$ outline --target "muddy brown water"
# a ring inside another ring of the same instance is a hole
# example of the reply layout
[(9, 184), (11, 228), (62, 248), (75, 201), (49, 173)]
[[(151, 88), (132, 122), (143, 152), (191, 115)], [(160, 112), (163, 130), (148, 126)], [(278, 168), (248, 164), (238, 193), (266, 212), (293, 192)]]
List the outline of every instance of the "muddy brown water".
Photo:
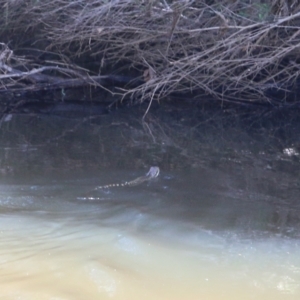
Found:
[[(194, 109), (187, 117), (166, 106), (150, 112), (144, 124), (141, 120), (143, 108), (129, 114), (125, 109), (103, 116), (80, 119), (52, 116), (9, 115), (2, 119), (0, 134), (1, 147), (0, 232), (0, 299), (160, 299), (164, 300), (189, 299), (223, 299), (300, 299), (300, 276), (299, 155), (297, 146), (299, 127), (298, 121), (289, 116), (285, 119), (267, 115), (252, 119), (247, 116), (224, 117), (224, 111), (207, 116), (195, 115)], [(154, 165), (158, 165), (162, 171), (157, 179), (132, 187), (109, 188), (94, 192), (95, 200), (84, 199), (96, 186), (127, 181), (143, 175)]]

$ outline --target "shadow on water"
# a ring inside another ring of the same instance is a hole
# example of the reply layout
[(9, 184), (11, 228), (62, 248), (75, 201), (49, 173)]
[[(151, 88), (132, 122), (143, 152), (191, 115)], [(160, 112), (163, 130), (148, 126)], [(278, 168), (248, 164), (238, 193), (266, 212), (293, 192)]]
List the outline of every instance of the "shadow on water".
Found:
[[(87, 116), (81, 119), (42, 115), (8, 115), (2, 120), (0, 133), (1, 151), (0, 231), (2, 243), (0, 250), (0, 287), (2, 296), (12, 299), (109, 299), (298, 299), (300, 294), (299, 221), (299, 121), (295, 116), (298, 112), (280, 111), (253, 116), (247, 113), (236, 115), (223, 111), (203, 112), (199, 109), (182, 108), (176, 109), (165, 104), (159, 107), (153, 107), (145, 121), (141, 122), (144, 107), (123, 109), (99, 116)], [(114, 183), (124, 183), (147, 173), (150, 166), (160, 166), (161, 172), (158, 178), (132, 187), (114, 187), (94, 191), (95, 187)]]

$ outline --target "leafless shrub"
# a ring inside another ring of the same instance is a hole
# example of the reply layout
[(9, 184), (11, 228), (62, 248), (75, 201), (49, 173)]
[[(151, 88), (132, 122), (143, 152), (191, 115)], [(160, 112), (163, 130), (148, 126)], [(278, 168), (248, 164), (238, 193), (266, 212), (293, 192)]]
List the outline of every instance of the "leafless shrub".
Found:
[(99, 73), (106, 66), (121, 62), (128, 68), (135, 68), (144, 74), (145, 84), (123, 92), (140, 96), (142, 100), (166, 96), (172, 92), (185, 93), (191, 91), (201, 91), (221, 99), (232, 100), (242, 98), (249, 101), (267, 100), (264, 91), (269, 88), (284, 89), (299, 77), (300, 16), (300, 4), (295, 0), (252, 1), (244, 0), (229, 1), (187, 0), (76, 0), (46, 0), (42, 1), (26, 0), (0, 0), (3, 17), (0, 21), (2, 32), (0, 39), (8, 32), (33, 32), (36, 40), (33, 46), (41, 39), (45, 40), (45, 47), (50, 50), (73, 57), (88, 55), (97, 58)]

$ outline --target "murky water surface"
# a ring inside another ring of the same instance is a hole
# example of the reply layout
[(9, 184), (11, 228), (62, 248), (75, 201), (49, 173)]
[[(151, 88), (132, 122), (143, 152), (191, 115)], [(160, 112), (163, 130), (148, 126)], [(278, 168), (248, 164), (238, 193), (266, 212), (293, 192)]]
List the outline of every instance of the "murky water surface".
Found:
[[(46, 116), (8, 116), (1, 125), (0, 247), (0, 299), (120, 299), (124, 300), (157, 299), (167, 300), (186, 299), (228, 300), (241, 299), (300, 299), (300, 239), (299, 164), (297, 148), (299, 126), (293, 122), (274, 125), (268, 115), (254, 120), (240, 118), (229, 121), (217, 115), (207, 117), (195, 116), (193, 121), (164, 108), (149, 114), (146, 124), (141, 122), (142, 111), (129, 118), (128, 112), (114, 112), (108, 115), (80, 120)], [(112, 188), (94, 191), (95, 186), (131, 180), (146, 173), (151, 165), (158, 165), (161, 169), (160, 176), (155, 180), (132, 187)]]

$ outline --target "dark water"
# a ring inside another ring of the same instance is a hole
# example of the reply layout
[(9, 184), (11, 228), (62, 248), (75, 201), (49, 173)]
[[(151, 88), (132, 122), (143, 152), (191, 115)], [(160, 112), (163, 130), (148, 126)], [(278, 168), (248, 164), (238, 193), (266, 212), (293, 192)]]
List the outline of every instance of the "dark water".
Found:
[[(230, 116), (223, 111), (206, 113), (192, 109), (181, 112), (167, 106), (153, 109), (143, 124), (141, 120), (144, 110), (123, 109), (104, 116), (77, 119), (58, 116), (37, 116), (11, 115), (2, 120), (0, 135), (1, 148), (0, 231), (0, 299), (222, 299), (300, 299), (299, 185), (298, 120), (286, 112), (258, 115), (254, 118), (246, 114)], [(146, 173), (152, 165), (160, 166), (161, 172), (157, 179), (134, 187), (124, 187), (93, 191), (96, 186), (131, 180)], [(85, 200), (92, 190), (95, 200)]]

